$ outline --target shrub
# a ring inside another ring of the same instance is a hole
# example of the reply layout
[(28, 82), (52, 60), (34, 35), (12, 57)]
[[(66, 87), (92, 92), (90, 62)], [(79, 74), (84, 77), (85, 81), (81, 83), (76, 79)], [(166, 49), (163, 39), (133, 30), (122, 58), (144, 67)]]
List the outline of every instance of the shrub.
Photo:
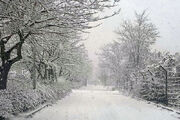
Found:
[[(38, 106), (45, 103), (50, 102), (52, 102), (58, 100), (62, 98), (68, 93), (71, 91), (71, 83), (65, 80), (61, 81), (54, 84), (49, 85), (45, 85), (38, 83), (37, 85), (37, 89), (33, 90), (32, 88), (22, 87), (12, 87), (12, 90), (10, 86), (7, 90), (1, 90), (0, 93), (0, 116), (5, 117), (6, 117), (13, 114), (14, 115), (18, 114), (19, 113), (34, 109)], [(11, 84), (8, 85), (11, 86)]]

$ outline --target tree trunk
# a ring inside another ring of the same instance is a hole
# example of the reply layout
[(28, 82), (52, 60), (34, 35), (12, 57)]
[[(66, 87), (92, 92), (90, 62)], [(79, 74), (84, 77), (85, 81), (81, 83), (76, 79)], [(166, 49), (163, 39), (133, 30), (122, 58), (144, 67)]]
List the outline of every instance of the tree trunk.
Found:
[[(0, 56), (2, 64), (0, 67), (0, 89), (3, 90), (1, 89), (6, 89), (7, 87), (7, 80), (8, 74), (12, 65), (17, 62), (21, 60), (22, 58), (22, 46), (24, 42), (24, 40), (31, 34), (29, 33), (25, 35), (24, 36), (23, 32), (20, 31), (18, 32), (19, 38), (20, 41), (14, 45), (8, 50), (6, 50), (5, 46), (8, 41), (11, 37), (12, 35), (5, 40), (7, 41), (5, 41), (2, 39), (0, 39)], [(16, 57), (11, 59), (11, 53), (15, 50), (17, 51), (17, 55)]]
[(5, 63), (7, 64), (3, 65), (3, 67), (0, 71), (1, 76), (0, 77), (0, 90), (8, 88), (7, 87), (7, 80), (8, 74), (10, 70), (11, 66), (11, 64)]

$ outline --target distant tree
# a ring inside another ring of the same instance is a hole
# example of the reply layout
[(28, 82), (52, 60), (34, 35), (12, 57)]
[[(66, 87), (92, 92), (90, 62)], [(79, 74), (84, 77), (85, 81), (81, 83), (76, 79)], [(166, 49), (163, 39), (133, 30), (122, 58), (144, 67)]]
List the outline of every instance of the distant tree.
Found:
[(124, 21), (122, 25), (120, 27), (116, 32), (118, 36), (118, 40), (111, 43), (102, 48), (100, 53), (99, 55), (100, 63), (99, 65), (100, 69), (100, 73), (102, 73), (107, 69), (110, 71), (111, 75), (110, 79), (116, 82), (116, 86), (125, 89), (129, 89), (127, 86), (130, 86), (130, 91), (132, 89), (132, 85), (134, 81), (132, 81), (132, 73), (135, 72), (139, 71), (143, 69), (151, 62), (155, 61), (155, 57), (152, 56), (156, 54), (152, 54), (150, 46), (155, 43), (156, 40), (158, 36), (158, 32), (154, 24), (150, 21), (146, 15), (145, 11), (141, 14), (135, 14), (136, 18), (134, 21), (128, 20)]
[[(105, 80), (108, 83), (108, 82), (105, 78), (108, 77), (112, 79), (114, 79), (114, 81), (109, 82), (109, 83), (115, 84), (116, 83), (118, 85), (120, 81), (121, 77), (121, 74), (123, 65), (122, 65), (124, 61), (124, 53), (122, 51), (122, 47), (119, 43), (115, 42), (113, 43), (108, 44), (102, 48), (100, 53), (99, 54), (100, 64), (99, 62), (100, 70), (101, 70), (100, 75), (102, 75), (104, 76), (100, 76), (100, 78), (104, 79), (103, 81)], [(107, 75), (103, 75), (105, 74), (107, 74)], [(108, 80), (110, 81), (110, 79)], [(113, 82), (115, 81), (115, 83)]]

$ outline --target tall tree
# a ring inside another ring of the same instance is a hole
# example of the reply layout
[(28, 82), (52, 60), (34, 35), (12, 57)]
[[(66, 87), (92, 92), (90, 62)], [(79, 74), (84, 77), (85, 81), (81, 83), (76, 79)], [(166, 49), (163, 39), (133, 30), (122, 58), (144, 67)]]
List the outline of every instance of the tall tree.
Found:
[(140, 68), (144, 67), (146, 61), (150, 52), (150, 46), (155, 43), (156, 40), (158, 36), (158, 32), (156, 27), (155, 26), (148, 18), (145, 11), (141, 14), (135, 13), (136, 18), (134, 21), (126, 20), (116, 32), (119, 37), (119, 41), (123, 44), (125, 50), (129, 58), (129, 62), (133, 63), (132, 64), (132, 67)]

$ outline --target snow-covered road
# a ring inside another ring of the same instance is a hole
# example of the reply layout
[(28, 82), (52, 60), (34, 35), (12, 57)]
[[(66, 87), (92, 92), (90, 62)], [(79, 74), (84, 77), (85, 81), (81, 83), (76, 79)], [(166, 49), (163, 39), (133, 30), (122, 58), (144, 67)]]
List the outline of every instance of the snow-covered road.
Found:
[(59, 101), (55, 104), (42, 110), (34, 115), (33, 118), (28, 118), (31, 120), (178, 120), (177, 116), (175, 113), (167, 111), (150, 104), (145, 103), (147, 102), (140, 101), (121, 95), (119, 92), (115, 91), (109, 91), (104, 88), (100, 86), (88, 86), (88, 87), (77, 90), (73, 90), (72, 94), (71, 94), (62, 100)]

